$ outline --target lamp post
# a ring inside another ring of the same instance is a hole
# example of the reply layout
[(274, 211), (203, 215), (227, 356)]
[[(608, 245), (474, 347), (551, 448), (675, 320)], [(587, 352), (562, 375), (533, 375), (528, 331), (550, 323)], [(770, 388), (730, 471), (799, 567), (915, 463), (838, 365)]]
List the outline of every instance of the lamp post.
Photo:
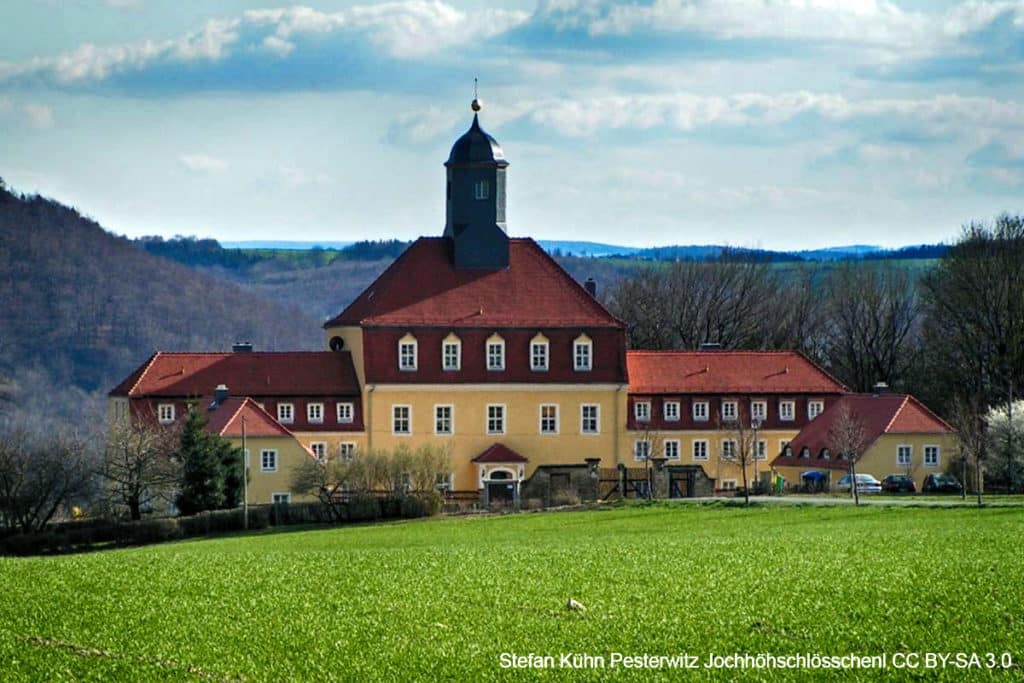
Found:
[(755, 418), (751, 420), (751, 425), (753, 433), (753, 442), (752, 446), (753, 450), (754, 470), (754, 486), (755, 490), (759, 491), (758, 468), (758, 462), (760, 454), (758, 435), (758, 430), (762, 423), (760, 418)]
[(248, 504), (247, 491), (247, 479), (249, 460), (249, 453), (247, 448), (246, 417), (243, 415), (241, 419), (242, 425), (242, 444), (243, 456), (242, 460), (243, 480), (243, 529), (247, 531), (249, 526)]

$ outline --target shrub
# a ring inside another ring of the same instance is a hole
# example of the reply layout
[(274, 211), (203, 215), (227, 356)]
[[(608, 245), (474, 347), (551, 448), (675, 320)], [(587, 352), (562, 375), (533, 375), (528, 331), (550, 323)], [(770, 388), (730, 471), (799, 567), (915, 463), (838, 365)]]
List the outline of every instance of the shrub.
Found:
[(552, 506), (574, 506), (580, 504), (580, 498), (577, 492), (573, 491), (559, 491), (552, 495), (551, 502)]
[(381, 509), (381, 517), (385, 519), (397, 518), (402, 516), (402, 508), (403, 500), (408, 496), (396, 495), (390, 495), (379, 500), (379, 504)]
[(133, 522), (125, 526), (131, 529), (130, 543), (140, 545), (163, 542), (178, 539), (184, 535), (178, 519), (172, 518), (162, 518)]
[(542, 498), (533, 497), (522, 500), (521, 505), (521, 509), (526, 510), (541, 510), (544, 506)]
[(348, 520), (354, 522), (375, 520), (381, 518), (381, 507), (377, 498), (364, 494), (357, 494), (350, 498), (348, 504)]
[(441, 503), (441, 498), (439, 494), (435, 493), (421, 493), (404, 496), (401, 500), (401, 516), (407, 519), (424, 517), (436, 515), (440, 511)]

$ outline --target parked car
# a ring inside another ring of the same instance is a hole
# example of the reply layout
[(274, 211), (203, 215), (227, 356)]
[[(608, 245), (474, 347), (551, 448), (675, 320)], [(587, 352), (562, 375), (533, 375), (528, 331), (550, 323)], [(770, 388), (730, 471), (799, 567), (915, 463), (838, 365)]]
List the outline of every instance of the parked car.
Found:
[(962, 485), (955, 476), (943, 473), (928, 474), (924, 481), (922, 489), (923, 493), (961, 493), (963, 489)]
[(917, 490), (913, 477), (906, 474), (889, 474), (882, 480), (881, 485), (883, 491), (894, 493), (915, 493)]
[[(876, 478), (869, 474), (857, 474), (856, 476), (858, 493), (880, 493), (882, 490), (882, 485)], [(837, 483), (835, 487), (838, 492), (850, 492), (851, 488), (851, 476), (847, 474), (842, 477)]]

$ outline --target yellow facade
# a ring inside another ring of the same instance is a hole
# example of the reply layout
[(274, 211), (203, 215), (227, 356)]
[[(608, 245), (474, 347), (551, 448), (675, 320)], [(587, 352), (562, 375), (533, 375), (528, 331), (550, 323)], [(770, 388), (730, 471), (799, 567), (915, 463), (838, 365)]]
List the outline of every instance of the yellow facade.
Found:
[[(858, 473), (870, 474), (879, 480), (890, 474), (909, 474), (914, 478), (918, 492), (922, 490), (924, 480), (928, 474), (945, 472), (951, 461), (959, 457), (957, 441), (953, 433), (903, 433), (899, 434), (883, 434), (870, 446), (857, 463), (856, 469)], [(785, 477), (788, 483), (799, 484), (801, 472), (822, 470), (821, 461), (814, 458), (808, 458), (804, 466), (779, 468), (779, 472)], [(934, 464), (925, 462), (925, 447), (938, 447), (938, 458)], [(846, 472), (845, 468), (831, 469), (831, 479), (833, 486)], [(908, 465), (899, 461), (900, 447), (909, 448), (910, 461)]]
[[(293, 470), (311, 457), (297, 440), (289, 436), (277, 437), (247, 437), (245, 446), (249, 453), (248, 503), (253, 504), (272, 504), (274, 494), (289, 495), (291, 502), (309, 502), (315, 500), (313, 496), (291, 493), (290, 485)], [(264, 469), (263, 451), (275, 452), (275, 466), (272, 472)], [(241, 448), (243, 441), (239, 438), (229, 438), (234, 446)]]
[[(602, 458), (601, 466), (614, 467), (623, 456), (617, 448), (626, 404), (626, 385), (423, 385), (407, 384), (402, 385), (369, 385), (364, 391), (367, 448), (391, 450), (402, 444), (414, 449), (425, 443), (449, 445), (454, 471), (453, 489), (467, 491), (481, 489), (478, 468), (471, 460), (495, 443), (500, 443), (529, 459), (522, 476), (528, 478), (538, 465), (575, 463), (582, 464), (586, 458)], [(582, 405), (598, 405), (598, 432), (585, 434), (581, 428)], [(452, 434), (435, 434), (435, 409), (439, 406), (451, 406)], [(541, 433), (541, 406), (557, 406), (556, 433)], [(495, 434), (488, 431), (488, 406), (503, 406), (504, 430)], [(394, 407), (408, 408), (410, 433), (395, 433)]]

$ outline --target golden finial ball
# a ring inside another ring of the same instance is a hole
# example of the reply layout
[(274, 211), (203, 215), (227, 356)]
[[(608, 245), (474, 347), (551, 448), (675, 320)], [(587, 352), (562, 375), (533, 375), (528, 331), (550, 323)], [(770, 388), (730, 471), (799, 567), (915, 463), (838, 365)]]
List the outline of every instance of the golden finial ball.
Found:
[(482, 108), (482, 101), (475, 98), (471, 104), (471, 109), (475, 112), (479, 112)]

